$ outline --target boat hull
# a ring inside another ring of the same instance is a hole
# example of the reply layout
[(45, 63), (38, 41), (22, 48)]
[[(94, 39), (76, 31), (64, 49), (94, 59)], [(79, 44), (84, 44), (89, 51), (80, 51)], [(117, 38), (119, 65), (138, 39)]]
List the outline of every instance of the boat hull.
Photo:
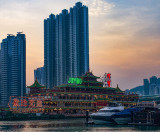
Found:
[(93, 120), (95, 124), (110, 124), (115, 123), (113, 119), (112, 120), (111, 116), (91, 116), (91, 117)]
[(115, 123), (113, 119), (112, 120), (112, 115), (113, 115), (123, 110), (124, 110), (124, 106), (121, 106), (121, 104), (114, 103), (110, 104), (110, 105), (99, 110), (98, 112), (94, 113), (93, 113), (90, 115), (93, 120), (95, 124), (106, 124)]
[(122, 125), (123, 125), (127, 124), (131, 122), (131, 118), (129, 117), (125, 117), (127, 118), (114, 118), (114, 120), (117, 124)]

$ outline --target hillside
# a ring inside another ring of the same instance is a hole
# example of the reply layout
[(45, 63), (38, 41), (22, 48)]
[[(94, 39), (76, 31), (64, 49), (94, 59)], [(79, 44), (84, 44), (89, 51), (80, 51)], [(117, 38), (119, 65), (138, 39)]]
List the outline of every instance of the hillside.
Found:
[(128, 92), (133, 93), (131, 92), (137, 93), (142, 95), (143, 93), (143, 86), (138, 86), (134, 88), (133, 88), (129, 90), (129, 89), (126, 90), (127, 94)]

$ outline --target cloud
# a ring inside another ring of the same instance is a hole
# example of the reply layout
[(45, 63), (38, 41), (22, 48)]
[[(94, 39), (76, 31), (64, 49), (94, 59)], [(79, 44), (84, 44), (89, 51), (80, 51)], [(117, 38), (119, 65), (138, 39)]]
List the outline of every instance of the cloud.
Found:
[(93, 16), (106, 15), (114, 6), (115, 8), (115, 5), (107, 2), (103, 0), (87, 0), (89, 1), (86, 0), (82, 0), (85, 6), (86, 4), (89, 8), (89, 14), (91, 17)]

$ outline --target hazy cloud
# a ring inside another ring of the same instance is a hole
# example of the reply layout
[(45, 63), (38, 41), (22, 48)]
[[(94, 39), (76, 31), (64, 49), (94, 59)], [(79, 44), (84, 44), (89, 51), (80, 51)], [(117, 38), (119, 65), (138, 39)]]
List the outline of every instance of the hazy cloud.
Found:
[(92, 18), (92, 16), (107, 15), (108, 12), (114, 7), (116, 6), (112, 3), (109, 3), (104, 0), (87, 0), (89, 1), (85, 0), (82, 0), (84, 4), (88, 6), (89, 8), (89, 14)]
[(159, 25), (160, 17), (159, 11), (160, 7), (159, 1), (152, 2), (151, 0), (144, 1), (146, 0), (137, 1), (127, 0), (118, 1), (114, 0), (105, 0), (108, 2), (114, 2), (115, 6), (109, 13), (102, 17), (98, 15), (96, 19), (91, 18), (92, 22), (91, 24), (90, 43), (93, 46), (90, 46), (91, 61), (91, 65), (94, 70), (96, 74), (101, 75), (105, 72), (112, 72), (112, 82), (115, 87), (117, 82), (122, 89), (131, 88), (143, 84), (143, 78), (148, 78), (154, 75), (160, 76), (159, 66), (160, 68), (160, 55), (159, 51), (160, 45), (159, 47), (160, 39), (159, 40), (160, 32), (160, 23)]

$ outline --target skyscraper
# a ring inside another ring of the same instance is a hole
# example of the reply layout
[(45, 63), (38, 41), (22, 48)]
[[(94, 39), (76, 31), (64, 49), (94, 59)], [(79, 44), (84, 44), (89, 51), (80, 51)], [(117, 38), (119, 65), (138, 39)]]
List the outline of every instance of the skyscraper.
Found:
[(158, 94), (157, 80), (157, 77), (156, 76), (152, 76), (150, 79), (150, 83), (149, 92), (150, 95), (154, 95)]
[(160, 93), (160, 78), (155, 77), (157, 76), (154, 76), (150, 77), (150, 83), (148, 79), (144, 79), (144, 95), (159, 95)]
[(157, 77), (156, 76), (152, 76), (151, 78), (150, 76), (150, 84), (157, 84)]
[(55, 72), (58, 65), (57, 63), (58, 61), (58, 56), (56, 56), (57, 51), (58, 47), (56, 47), (56, 22), (55, 15), (51, 14), (45, 21), (44, 19), (44, 63), (45, 77), (46, 87), (52, 88), (55, 83), (56, 76), (55, 75), (56, 73)]
[(144, 95), (149, 95), (149, 80), (148, 79), (144, 79)]
[(2, 72), (2, 86), (0, 94), (1, 94), (1, 104), (7, 106), (9, 99), (10, 96), (23, 96), (26, 92), (26, 43), (25, 34), (23, 34), (20, 32), (18, 32), (17, 36), (16, 36), (9, 34), (6, 39), (3, 39), (1, 45), (1, 56), (2, 60), (1, 64)]
[(45, 78), (46, 86), (47, 88), (51, 88), (57, 85), (63, 84), (66, 83), (69, 78), (70, 77), (74, 77), (81, 76), (86, 73), (89, 69), (89, 35), (88, 14), (88, 7), (84, 6), (81, 2), (77, 2), (73, 8), (70, 8), (70, 13), (68, 13), (68, 10), (64, 9), (61, 13), (55, 16), (56, 15), (51, 14), (48, 18), (44, 20), (44, 60)]
[(40, 84), (43, 85), (45, 84), (44, 77), (44, 67), (39, 67), (41, 68), (36, 68), (38, 69), (34, 70), (34, 79), (36, 80), (37, 79)]
[[(1, 55), (1, 47), (0, 50), (0, 92), (2, 88), (1, 83), (1, 61), (2, 63)], [(0, 95), (0, 101), (1, 99), (1, 93)], [(1, 101), (0, 104), (1, 106)]]

